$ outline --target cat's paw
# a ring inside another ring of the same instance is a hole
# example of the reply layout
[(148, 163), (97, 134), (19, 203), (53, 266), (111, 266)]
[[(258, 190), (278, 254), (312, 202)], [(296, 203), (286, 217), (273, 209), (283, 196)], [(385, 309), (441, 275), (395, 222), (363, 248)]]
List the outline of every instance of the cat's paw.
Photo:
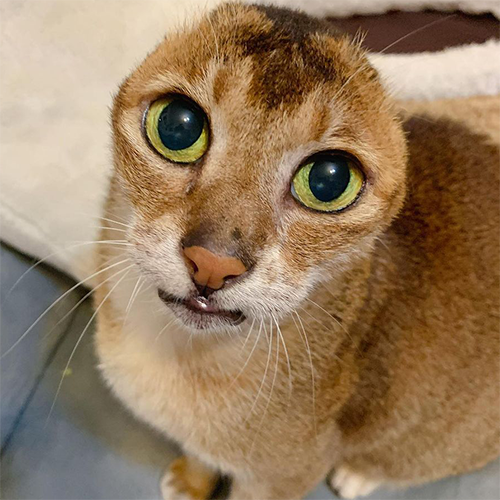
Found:
[(355, 472), (347, 466), (340, 466), (337, 470), (333, 471), (327, 480), (330, 487), (337, 496), (341, 498), (351, 499), (367, 495), (372, 492), (380, 486), (382, 482), (367, 478), (361, 474)]
[(191, 460), (186, 457), (182, 457), (173, 461), (165, 473), (161, 481), (161, 492), (164, 500), (207, 500), (212, 493), (217, 482), (218, 476), (198, 463), (193, 464)]

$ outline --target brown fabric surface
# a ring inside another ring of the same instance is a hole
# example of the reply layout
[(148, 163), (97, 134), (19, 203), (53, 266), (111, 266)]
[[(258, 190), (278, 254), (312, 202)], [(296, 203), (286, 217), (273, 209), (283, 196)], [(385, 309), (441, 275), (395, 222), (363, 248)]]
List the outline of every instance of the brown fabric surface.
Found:
[[(492, 15), (470, 15), (458, 12), (450, 14), (433, 11), (411, 12), (392, 11), (382, 15), (356, 16), (343, 19), (329, 18), (332, 23), (342, 31), (355, 35), (359, 31), (366, 33), (364, 45), (372, 51), (391, 53), (410, 53), (428, 51), (438, 51), (450, 47), (472, 43), (482, 43), (492, 38), (500, 38), (500, 22)], [(410, 35), (415, 29), (420, 31)], [(393, 43), (392, 47), (386, 48)]]

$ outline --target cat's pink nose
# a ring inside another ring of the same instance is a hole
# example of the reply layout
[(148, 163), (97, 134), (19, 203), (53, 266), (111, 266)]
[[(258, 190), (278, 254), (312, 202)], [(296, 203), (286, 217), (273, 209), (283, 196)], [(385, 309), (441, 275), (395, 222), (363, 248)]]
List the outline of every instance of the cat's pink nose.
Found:
[(222, 288), (228, 279), (242, 275), (247, 270), (244, 264), (238, 258), (227, 256), (220, 256), (213, 253), (207, 249), (201, 246), (191, 246), (183, 249), (183, 253), (192, 274), (193, 279), (196, 285), (203, 288), (207, 287), (214, 290)]

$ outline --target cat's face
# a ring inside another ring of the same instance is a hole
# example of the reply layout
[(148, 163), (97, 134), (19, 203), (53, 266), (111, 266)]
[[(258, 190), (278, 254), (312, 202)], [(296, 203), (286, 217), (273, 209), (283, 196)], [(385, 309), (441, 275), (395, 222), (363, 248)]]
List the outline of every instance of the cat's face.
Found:
[[(141, 271), (156, 287), (180, 320), (193, 329), (216, 329), (230, 327), (243, 319), (282, 317), (297, 308), (319, 281), (356, 262), (352, 257), (368, 250), (372, 241), (396, 214), (402, 204), (405, 188), (405, 148), (403, 134), (375, 73), (359, 48), (311, 18), (286, 11), (231, 4), (220, 7), (193, 29), (169, 36), (124, 83), (115, 102), (113, 117), (116, 174), (130, 206), (133, 255)], [(186, 248), (201, 248), (220, 259), (231, 258), (240, 271), (221, 273), (225, 284), (202, 300), (192, 277), (197, 268), (186, 256)]]

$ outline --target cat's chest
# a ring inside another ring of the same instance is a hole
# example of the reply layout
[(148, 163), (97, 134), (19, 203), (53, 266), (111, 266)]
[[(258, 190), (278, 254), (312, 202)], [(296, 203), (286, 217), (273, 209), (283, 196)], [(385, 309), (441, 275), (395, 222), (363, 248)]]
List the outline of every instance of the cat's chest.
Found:
[[(182, 443), (185, 448), (212, 455), (215, 448), (220, 454), (228, 444), (232, 445), (242, 439), (241, 429), (259, 424), (268, 398), (266, 392), (256, 400), (260, 379), (251, 380), (242, 375), (234, 385), (228, 377), (222, 379), (209, 371), (203, 376), (190, 370), (172, 358), (158, 353), (158, 346), (149, 345), (136, 335), (125, 335), (121, 332), (112, 331), (101, 324), (96, 337), (96, 344), (102, 374), (113, 391), (135, 415), (178, 442)], [(241, 449), (245, 449), (245, 444), (241, 443)]]

